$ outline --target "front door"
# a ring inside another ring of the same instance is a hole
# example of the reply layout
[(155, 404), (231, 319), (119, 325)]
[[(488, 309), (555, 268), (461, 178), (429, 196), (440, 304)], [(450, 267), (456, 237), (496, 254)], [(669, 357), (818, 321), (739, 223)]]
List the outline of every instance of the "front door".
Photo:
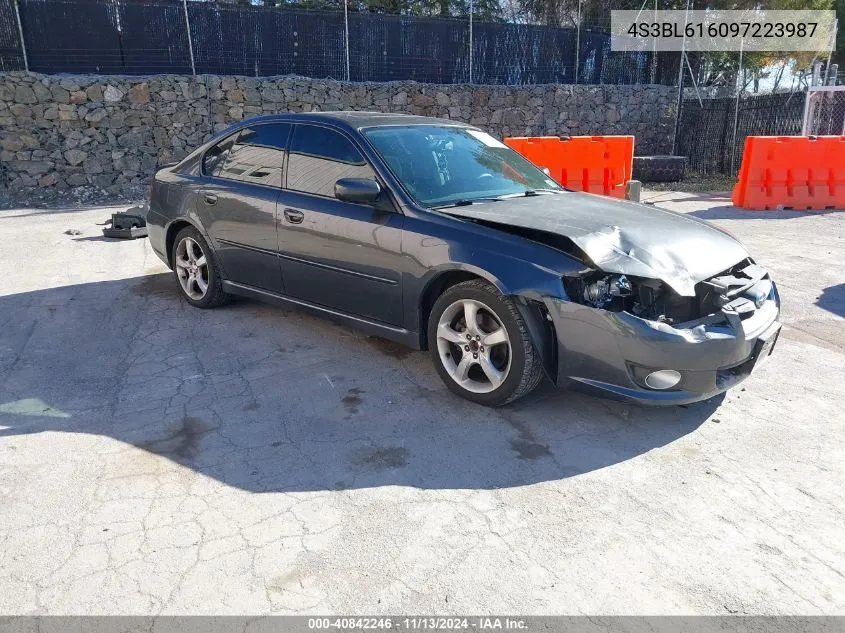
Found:
[(207, 151), (203, 163), (205, 184), (200, 191), (197, 206), (228, 280), (241, 284), (280, 293), (284, 290), (278, 255), (278, 244), (276, 228), (277, 204), (281, 186), (285, 149), (291, 125), (283, 123), (265, 123), (246, 128)]
[(290, 141), (286, 185), (279, 197), (279, 249), (286, 294), (295, 298), (391, 325), (402, 325), (401, 271), (402, 267), (401, 245), (404, 216), (397, 212), (381, 211), (369, 206), (344, 202), (334, 197), (334, 183), (341, 178), (376, 178), (375, 173), (350, 138), (339, 131), (319, 125), (296, 124)]

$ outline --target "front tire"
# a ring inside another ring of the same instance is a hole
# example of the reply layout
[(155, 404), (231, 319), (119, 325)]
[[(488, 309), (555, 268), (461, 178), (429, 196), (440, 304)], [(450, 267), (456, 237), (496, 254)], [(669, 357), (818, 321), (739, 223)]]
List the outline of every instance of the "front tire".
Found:
[(541, 359), (535, 350), (526, 325), (513, 300), (500, 294), (495, 287), (483, 280), (471, 280), (448, 288), (434, 304), (428, 321), (428, 334), (429, 350), (436, 369), (442, 380), (451, 391), (471, 401), (488, 406), (501, 406), (530, 393), (541, 381), (543, 372)]
[(185, 227), (176, 236), (171, 257), (173, 272), (182, 295), (188, 303), (196, 307), (205, 309), (217, 307), (226, 304), (232, 297), (222, 290), (222, 280), (217, 262), (212, 251), (203, 237), (194, 227)]

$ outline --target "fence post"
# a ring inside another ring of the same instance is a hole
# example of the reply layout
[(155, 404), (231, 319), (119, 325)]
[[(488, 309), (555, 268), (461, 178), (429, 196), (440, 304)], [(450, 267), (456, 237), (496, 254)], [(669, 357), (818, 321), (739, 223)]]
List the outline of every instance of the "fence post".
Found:
[(344, 14), (345, 36), (345, 58), (346, 80), (348, 83), (350, 80), (350, 66), (349, 43), (349, 34), (348, 11), (348, 0), (344, 0)]
[(811, 85), (806, 90), (802, 122), (802, 127), (801, 136), (810, 136), (813, 132), (813, 119), (815, 115), (815, 95), (823, 93), (813, 90)]
[(470, 0), (469, 5), (469, 79), (469, 84), (473, 84), (473, 16), (474, 4), (473, 0)]
[(193, 75), (196, 76), (196, 71), (194, 55), (192, 43), (192, 38), (189, 17), (187, 6), (187, 0), (182, 1), (185, 21), (188, 40), (189, 50), (192, 72)]
[(690, 0), (686, 0), (686, 7), (684, 27), (682, 42), (682, 46), (679, 59), (678, 88), (678, 94), (676, 110), (676, 119), (674, 132), (672, 153), (677, 155), (678, 147), (678, 138), (681, 120), (683, 100), (683, 77), (685, 52), (686, 28), (690, 6)]
[(581, 0), (578, 0), (577, 20), (576, 29), (576, 41), (575, 62), (574, 83), (578, 85), (580, 58), (580, 41), (581, 19)]
[[(651, 84), (656, 84), (657, 57), (656, 43), (657, 39), (654, 37), (651, 64)], [(655, 0), (654, 7), (654, 22), (657, 23), (657, 0)]]
[(28, 59), (25, 45), (21, 19), (19, 11), (18, 0), (14, 0), (14, 6), (19, 36), (21, 45), (21, 49), (24, 63), (25, 71), (29, 71)]
[(831, 35), (831, 41), (825, 71), (824, 80), (822, 85), (828, 85), (828, 78), (831, 68), (832, 61), (836, 43), (838, 27), (838, 19), (834, 18), (833, 31)]
[(735, 175), (736, 136), (737, 138), (739, 104), (741, 95), (743, 88), (741, 75), (742, 71), (743, 49), (744, 39), (741, 38), (739, 56), (739, 64), (737, 74), (738, 82), (738, 86), (735, 107), (733, 132), (731, 166), (731, 175)]

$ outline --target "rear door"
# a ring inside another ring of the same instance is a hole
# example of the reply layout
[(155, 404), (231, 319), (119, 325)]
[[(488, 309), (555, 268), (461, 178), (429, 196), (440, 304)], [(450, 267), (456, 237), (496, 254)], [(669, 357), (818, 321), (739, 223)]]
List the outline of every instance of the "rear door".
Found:
[(203, 160), (203, 172), (207, 177), (196, 202), (205, 227), (213, 241), (227, 279), (242, 284), (279, 293), (284, 291), (278, 255), (278, 245), (276, 225), (277, 202), (281, 187), (286, 146), (291, 127), (288, 123), (264, 123), (245, 128), (207, 151)]
[(378, 210), (371, 206), (344, 202), (334, 197), (334, 183), (341, 178), (376, 178), (376, 174), (351, 138), (339, 130), (315, 124), (295, 124), (289, 147), (286, 184), (279, 198), (279, 245), (286, 295), (355, 315), (393, 325), (402, 325), (401, 272), (402, 268), (401, 243), (404, 216), (397, 212)]

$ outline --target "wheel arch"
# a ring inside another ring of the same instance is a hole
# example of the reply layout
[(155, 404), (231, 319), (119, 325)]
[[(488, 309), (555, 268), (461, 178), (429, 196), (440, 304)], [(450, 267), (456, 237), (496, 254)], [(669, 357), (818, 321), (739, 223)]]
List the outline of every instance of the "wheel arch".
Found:
[(490, 282), (501, 291), (501, 285), (479, 270), (461, 267), (442, 270), (434, 274), (426, 283), (421, 292), (417, 308), (418, 316), (419, 345), (421, 350), (428, 350), (428, 321), (433, 307), (438, 298), (449, 288), (463, 282), (475, 279), (480, 279)]
[(529, 334), (536, 351), (540, 356), (544, 372), (555, 386), (558, 381), (558, 349), (556, 331), (545, 304), (540, 301), (520, 295), (510, 295), (525, 323)]
[(542, 360), (544, 371), (553, 383), (557, 383), (557, 339), (553, 324), (549, 318), (545, 304), (540, 300), (517, 293), (509, 292), (501, 281), (485, 270), (468, 266), (439, 271), (427, 282), (421, 294), (418, 307), (419, 339), (420, 350), (428, 350), (428, 321), (433, 307), (438, 298), (449, 288), (457, 284), (474, 279), (482, 279), (492, 284), (498, 291), (512, 299), (526, 324), (532, 343)]
[[(166, 228), (165, 241), (166, 254), (169, 267), (173, 269), (173, 248), (176, 236), (180, 231), (187, 227), (193, 227), (205, 238), (205, 232), (195, 223), (183, 216), (172, 221)], [(208, 242), (207, 237), (205, 242)]]

